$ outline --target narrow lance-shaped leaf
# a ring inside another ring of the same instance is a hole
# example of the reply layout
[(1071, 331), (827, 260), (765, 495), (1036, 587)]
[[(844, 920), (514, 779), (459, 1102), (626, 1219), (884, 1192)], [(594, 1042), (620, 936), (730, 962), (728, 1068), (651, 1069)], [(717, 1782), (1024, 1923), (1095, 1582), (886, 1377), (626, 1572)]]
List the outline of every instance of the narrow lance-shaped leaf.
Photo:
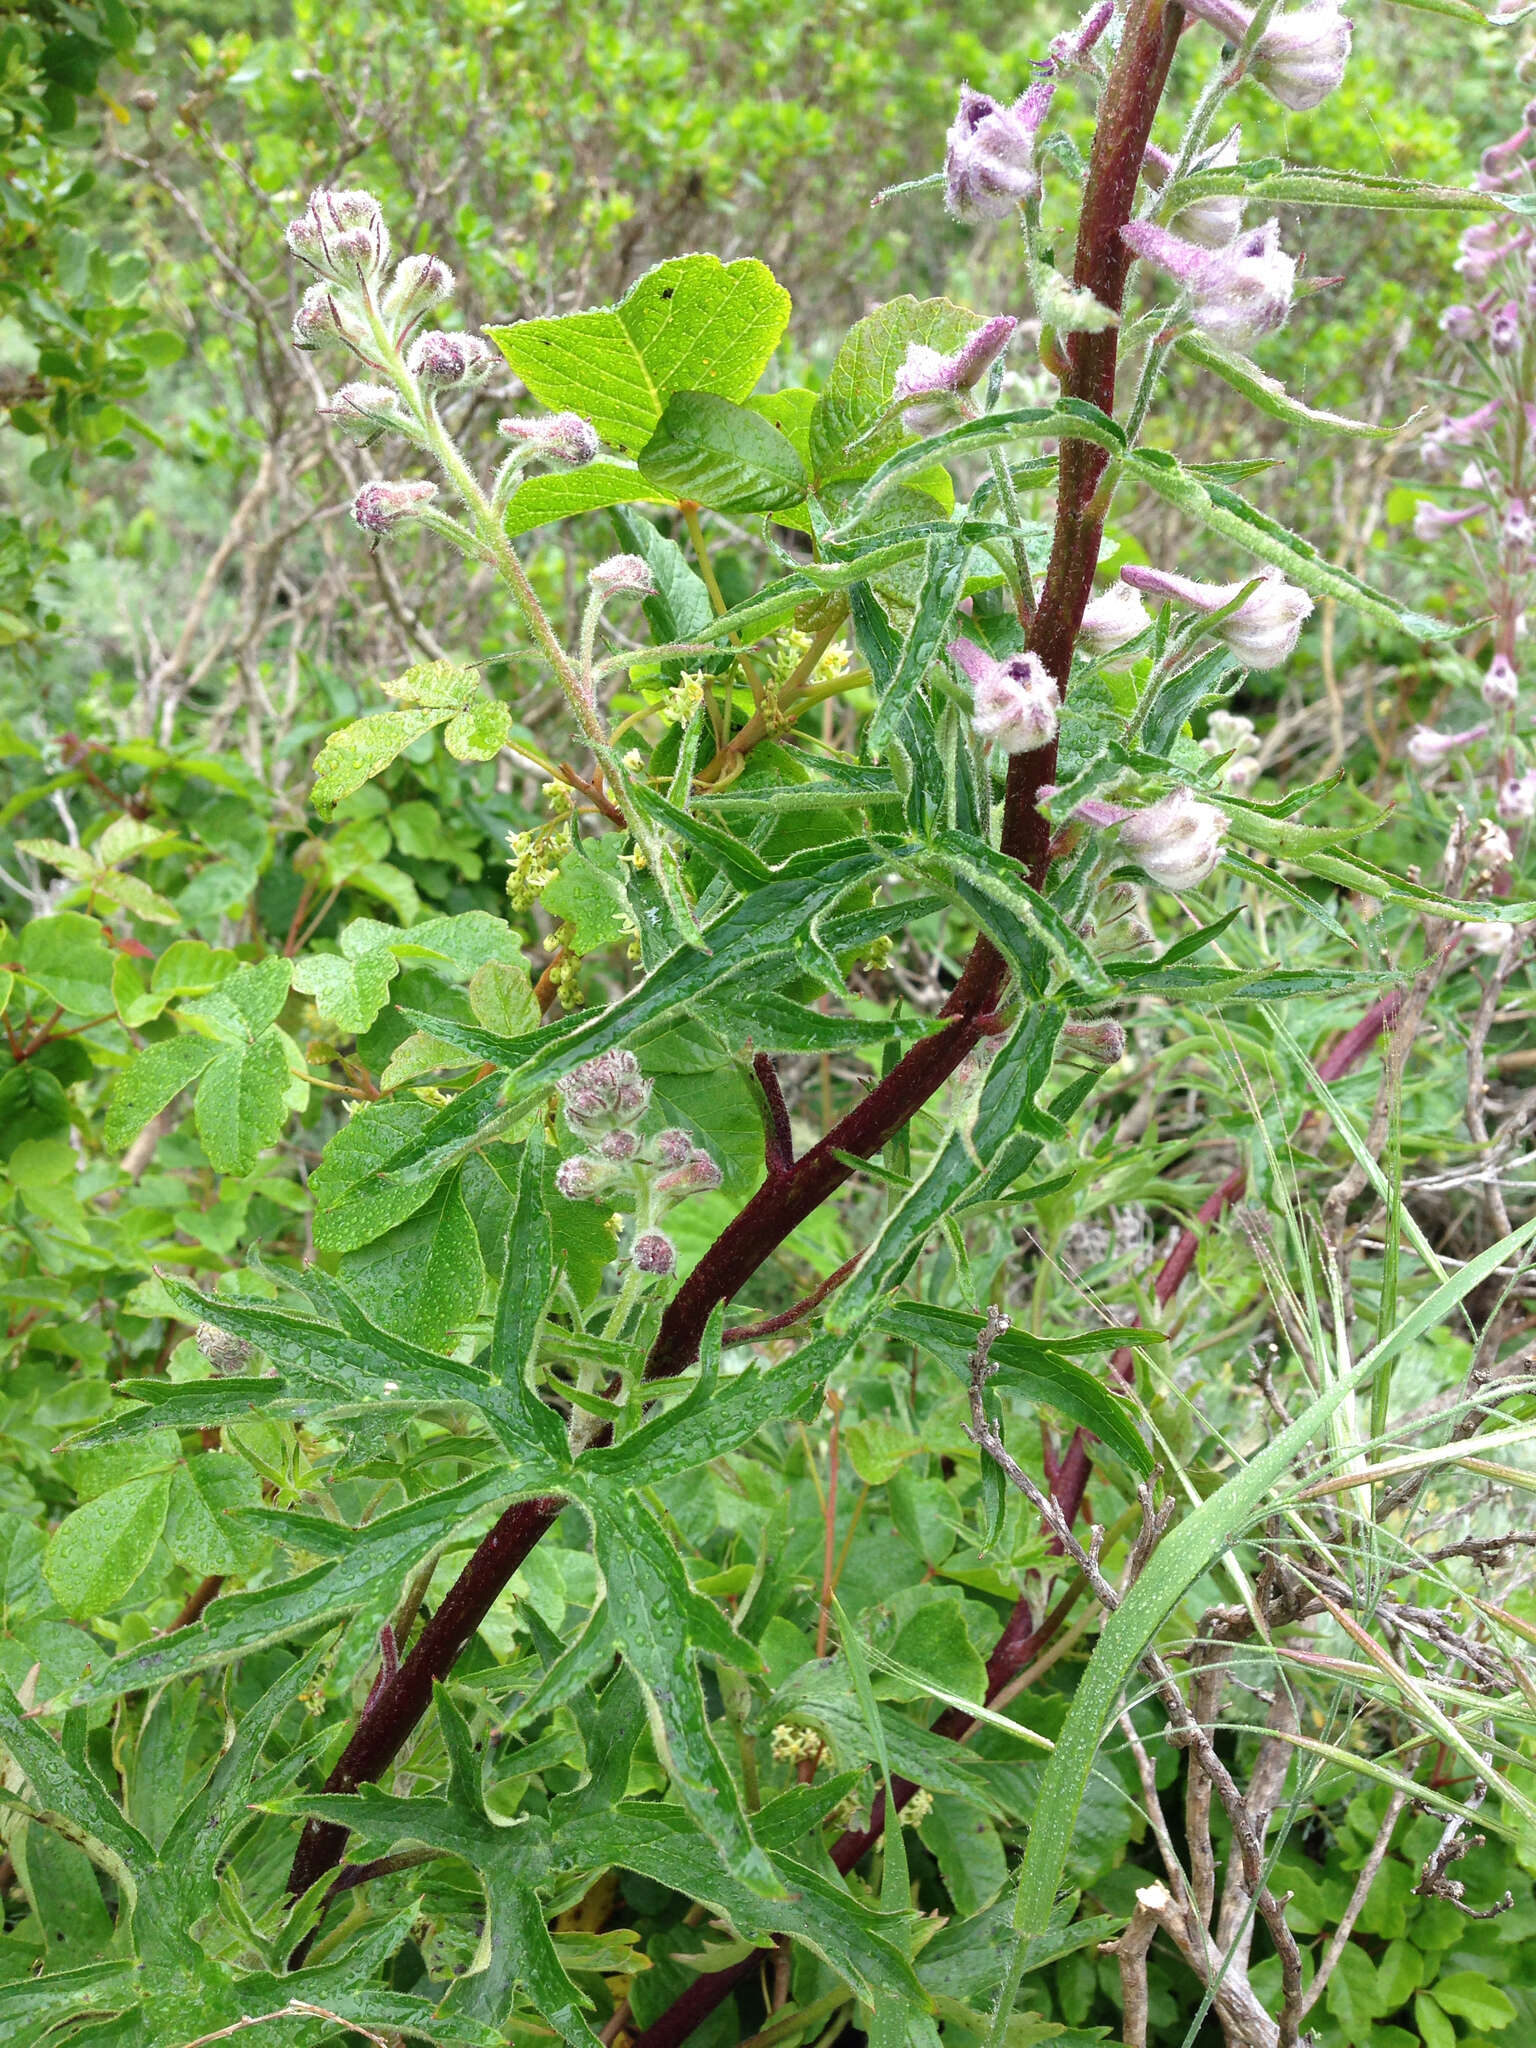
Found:
[[(1022, 1332), (1010, 1331), (993, 1341), (989, 1357), (1000, 1368), (996, 1386), (1029, 1400), (1046, 1402), (1101, 1439), (1136, 1473), (1146, 1474), (1152, 1457), (1133, 1424), (1134, 1409), (1110, 1391), (1092, 1372)], [(919, 1302), (895, 1302), (877, 1314), (878, 1326), (902, 1344), (920, 1344), (934, 1353), (957, 1376), (968, 1381), (967, 1364), (984, 1324), (980, 1316)], [(1115, 1331), (1116, 1342), (1147, 1341), (1142, 1332)]]
[(1426, 642), (1456, 637), (1465, 627), (1454, 619), (1438, 620), (1408, 609), (1341, 568), (1325, 561), (1312, 546), (1215, 480), (1199, 480), (1164, 450), (1139, 449), (1124, 457), (1125, 476), (1139, 482), (1180, 511), (1258, 559), (1278, 567), (1290, 579), (1317, 597), (1330, 597), (1377, 623)]
[(699, 998), (749, 972), (768, 977), (776, 965), (793, 963), (803, 926), (883, 865), (887, 857), (871, 846), (830, 864), (811, 880), (790, 876), (758, 889), (706, 928), (707, 953), (684, 947), (671, 955), (637, 989), (594, 1017), (580, 1019), (557, 1038), (545, 1030), (508, 1041), (437, 1017), (420, 1020), (452, 1043), (511, 1072), (504, 1089), (509, 1100), (519, 1100), (548, 1088), (563, 1072), (625, 1040), (641, 1028), (684, 1010)]
[(397, 1603), (405, 1578), (427, 1553), (447, 1543), (516, 1491), (504, 1470), (476, 1476), (381, 1515), (359, 1531), (340, 1530), (347, 1543), (341, 1555), (283, 1582), (226, 1595), (214, 1600), (196, 1623), (102, 1661), (67, 1690), (71, 1702), (89, 1705), (159, 1686), (191, 1673), (225, 1664), (374, 1604), (383, 1620)]
[(550, 1460), (564, 1466), (570, 1456), (565, 1432), (556, 1413), (538, 1398), (529, 1378), (553, 1284), (551, 1226), (542, 1191), (544, 1142), (541, 1130), (530, 1132), (520, 1160), (515, 1202), (488, 1360), (491, 1374), (505, 1395), (507, 1427), (523, 1434), (529, 1444)]
[(710, 1603), (690, 1588), (678, 1553), (651, 1509), (636, 1496), (603, 1486), (582, 1492), (582, 1503), (591, 1518), (598, 1561), (603, 1574), (614, 1633), (622, 1653), (645, 1691), (657, 1740), (681, 1799), (734, 1878), (767, 1899), (782, 1895), (782, 1884), (763, 1850), (754, 1841), (735, 1781), (715, 1745), (695, 1658), (700, 1652), (749, 1669), (758, 1665), (757, 1653), (738, 1637)]
[(1029, 1007), (994, 1059), (975, 1105), (961, 1103), (952, 1126), (921, 1177), (890, 1213), (858, 1269), (835, 1298), (827, 1320), (848, 1339), (886, 1299), (917, 1251), (941, 1225), (965, 1191), (984, 1174), (1014, 1129), (1040, 1116), (1033, 1099), (1049, 1072), (1062, 1019), (1059, 1007), (1041, 1004)]
[(1338, 437), (1371, 440), (1393, 439), (1424, 417), (1422, 408), (1400, 424), (1376, 425), (1310, 406), (1291, 395), (1280, 381), (1257, 369), (1247, 357), (1223, 347), (1197, 332), (1182, 335), (1177, 345), (1180, 354), (1217, 375), (1268, 416), (1290, 424), (1309, 426)]

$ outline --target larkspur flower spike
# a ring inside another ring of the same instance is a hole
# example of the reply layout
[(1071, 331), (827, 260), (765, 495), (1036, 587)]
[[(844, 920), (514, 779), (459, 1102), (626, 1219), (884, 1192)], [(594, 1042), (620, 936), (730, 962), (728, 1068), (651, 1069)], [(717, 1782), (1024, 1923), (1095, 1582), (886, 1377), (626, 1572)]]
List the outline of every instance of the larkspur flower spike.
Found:
[(955, 218), (966, 223), (1003, 219), (1023, 202), (1038, 196), (1042, 188), (1035, 157), (1037, 135), (1049, 109), (1055, 80), (1041, 79), (1010, 107), (962, 84), (957, 114), (948, 132), (945, 163), (946, 207)]
[(1012, 316), (1000, 315), (989, 319), (948, 355), (923, 343), (911, 343), (893, 383), (893, 403), (903, 404), (901, 419), (908, 431), (920, 435), (934, 434), (968, 415), (962, 395), (975, 387), (1005, 349), (1018, 324)]
[(982, 740), (995, 741), (1002, 752), (1010, 755), (1034, 752), (1057, 737), (1061, 700), (1056, 684), (1038, 656), (1029, 652), (998, 661), (976, 643), (962, 637), (949, 645), (948, 653), (973, 686), (973, 729)]
[(352, 515), (357, 525), (365, 531), (380, 536), (387, 535), (420, 516), (438, 494), (438, 486), (428, 480), (382, 480), (366, 483), (359, 488), (352, 503)]
[[(1285, 581), (1276, 568), (1264, 569), (1257, 589), (1235, 610), (1213, 624), (1210, 630), (1247, 668), (1261, 670), (1278, 668), (1293, 654), (1304, 622), (1315, 607), (1304, 590)], [(1120, 572), (1122, 582), (1151, 595), (1170, 598), (1201, 613), (1213, 613), (1234, 601), (1244, 584), (1206, 585), (1171, 572), (1130, 564)]]
[(1121, 236), (1132, 251), (1169, 275), (1186, 293), (1190, 323), (1214, 339), (1242, 350), (1283, 325), (1293, 301), (1296, 261), (1279, 247), (1279, 220), (1272, 219), (1256, 229), (1245, 231), (1219, 251), (1203, 248), (1150, 221), (1134, 221), (1121, 228)]

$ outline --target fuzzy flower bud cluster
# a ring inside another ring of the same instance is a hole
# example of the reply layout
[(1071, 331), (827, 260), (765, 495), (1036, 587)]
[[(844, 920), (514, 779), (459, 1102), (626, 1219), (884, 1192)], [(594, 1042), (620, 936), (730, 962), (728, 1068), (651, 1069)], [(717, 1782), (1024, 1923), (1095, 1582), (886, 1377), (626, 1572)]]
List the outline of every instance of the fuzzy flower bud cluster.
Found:
[(289, 224), (284, 235), (290, 250), (323, 278), (339, 286), (374, 286), (379, 282), (389, 263), (390, 239), (382, 208), (373, 196), (361, 190), (320, 189), (313, 194), (304, 214)]
[(562, 1161), (556, 1171), (556, 1187), (566, 1199), (611, 1202), (620, 1194), (631, 1197), (638, 1225), (629, 1253), (638, 1272), (662, 1278), (676, 1270), (676, 1248), (656, 1222), (668, 1209), (691, 1194), (719, 1188), (723, 1177), (717, 1162), (682, 1129), (666, 1128), (646, 1141), (637, 1129), (649, 1108), (652, 1086), (629, 1051), (613, 1050), (584, 1064), (559, 1082), (567, 1125), (589, 1148)]
[[(1209, 630), (1247, 669), (1270, 670), (1281, 666), (1295, 651), (1302, 625), (1315, 607), (1307, 592), (1285, 581), (1278, 570), (1268, 566), (1258, 577), (1258, 587), (1223, 617), (1214, 618)], [(1213, 615), (1232, 605), (1246, 586), (1242, 583), (1224, 585), (1204, 584), (1169, 571), (1130, 564), (1121, 571), (1121, 580), (1136, 590), (1171, 599), (1199, 613)]]
[(1032, 652), (997, 660), (976, 643), (962, 637), (951, 643), (947, 652), (972, 685), (973, 700), (972, 725), (979, 738), (993, 742), (1007, 755), (1030, 753), (1050, 743), (1057, 736), (1061, 695), (1043, 662)]

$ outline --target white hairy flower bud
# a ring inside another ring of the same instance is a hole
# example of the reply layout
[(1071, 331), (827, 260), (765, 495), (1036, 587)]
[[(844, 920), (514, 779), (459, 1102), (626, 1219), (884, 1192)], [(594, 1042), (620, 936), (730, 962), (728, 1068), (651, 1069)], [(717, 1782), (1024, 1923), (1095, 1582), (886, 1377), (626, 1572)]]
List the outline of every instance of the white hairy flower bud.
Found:
[(1119, 827), (1119, 846), (1154, 883), (1174, 891), (1191, 888), (1207, 879), (1220, 861), (1222, 843), (1227, 831), (1227, 820), (1219, 809), (1198, 800), (1188, 788), (1177, 788), (1145, 809), (1131, 813)]
[(355, 495), (351, 508), (354, 521), (366, 532), (384, 536), (418, 517), (438, 494), (438, 485), (428, 480), (382, 480), (363, 484)]
[(1480, 956), (1489, 957), (1502, 956), (1516, 941), (1516, 928), (1505, 921), (1466, 921), (1459, 928), (1461, 938), (1471, 951)]
[(1012, 316), (1000, 315), (989, 319), (948, 355), (923, 343), (912, 343), (893, 383), (893, 402), (918, 401), (904, 406), (901, 417), (907, 431), (920, 435), (935, 433), (967, 416), (962, 395), (974, 387), (1006, 347), (1018, 323)]
[(1339, 12), (1337, 0), (1317, 0), (1297, 12), (1275, 16), (1261, 35), (1252, 60), (1252, 73), (1281, 104), (1293, 111), (1310, 111), (1337, 89), (1343, 79), (1351, 49), (1352, 22)]
[[(1250, 60), (1251, 72), (1281, 104), (1293, 111), (1307, 111), (1319, 105), (1342, 81), (1351, 49), (1352, 23), (1339, 13), (1338, 0), (1309, 0), (1309, 4), (1292, 13), (1275, 15), (1261, 33)], [(1185, 0), (1185, 9), (1215, 27), (1232, 43), (1240, 43), (1252, 23), (1253, 10), (1233, 0)]]
[(1448, 307), (1441, 314), (1439, 324), (1441, 331), (1453, 339), (1464, 342), (1474, 340), (1481, 330), (1482, 321), (1475, 308), (1466, 304), (1458, 303)]
[(1536, 815), (1536, 770), (1528, 770), (1523, 775), (1506, 779), (1499, 788), (1495, 806), (1499, 819), (1506, 825), (1528, 824)]
[(1502, 536), (1505, 546), (1516, 552), (1528, 551), (1536, 540), (1536, 523), (1522, 498), (1510, 499), (1506, 507), (1502, 523)]
[[(1296, 649), (1302, 625), (1315, 607), (1307, 592), (1285, 581), (1276, 567), (1266, 567), (1261, 573), (1257, 588), (1232, 612), (1212, 624), (1209, 630), (1249, 669), (1268, 670), (1282, 665)], [(1140, 565), (1129, 565), (1121, 571), (1121, 580), (1135, 589), (1170, 598), (1199, 612), (1214, 613), (1235, 600), (1245, 584), (1207, 585), (1171, 572)]]
[(1455, 754), (1486, 734), (1490, 728), (1484, 723), (1460, 732), (1445, 734), (1423, 725), (1417, 726), (1407, 741), (1405, 750), (1410, 763), (1422, 773), (1429, 774), (1438, 770)]
[(656, 587), (652, 572), (643, 558), (632, 554), (620, 554), (609, 558), (589, 571), (589, 584), (595, 594), (603, 599), (620, 592), (631, 592), (642, 596), (654, 594)]
[(373, 284), (381, 275), (389, 262), (390, 240), (381, 205), (371, 194), (358, 190), (318, 189), (312, 196), (304, 214), (289, 224), (284, 234), (290, 250), (324, 277), (344, 285)]
[(392, 387), (356, 382), (341, 386), (328, 403), (317, 408), (318, 415), (351, 439), (367, 442), (384, 430), (400, 431), (411, 425), (401, 407), (398, 394)]
[(295, 314), (291, 330), (294, 346), (305, 351), (317, 351), (326, 341), (336, 339), (351, 342), (352, 328), (337, 300), (333, 286), (318, 283), (308, 287)]
[(633, 1262), (637, 1270), (648, 1275), (666, 1277), (675, 1270), (677, 1254), (673, 1242), (660, 1230), (648, 1230), (637, 1235), (632, 1248)]
[(1422, 541), (1431, 541), (1481, 515), (1484, 507), (1476, 505), (1458, 510), (1441, 507), (1426, 499), (1416, 501), (1412, 529), (1414, 537)]
[(1106, 1067), (1115, 1065), (1125, 1054), (1126, 1038), (1123, 1026), (1116, 1020), (1103, 1018), (1090, 1021), (1068, 1020), (1063, 1027), (1063, 1040), (1073, 1050)]
[(1116, 583), (1095, 594), (1085, 607), (1078, 636), (1078, 646), (1092, 658), (1103, 659), (1148, 629), (1152, 621), (1139, 595), (1123, 583)]
[(614, 1179), (614, 1169), (607, 1162), (589, 1155), (576, 1155), (561, 1161), (554, 1174), (557, 1191), (566, 1199), (575, 1201), (600, 1199)]
[(454, 276), (450, 268), (436, 255), (420, 253), (402, 258), (382, 299), (381, 310), (387, 323), (394, 327), (400, 326), (450, 297), (454, 289)]
[(957, 115), (947, 134), (945, 166), (946, 206), (955, 219), (970, 223), (1004, 218), (1021, 203), (1038, 195), (1042, 188), (1035, 158), (1036, 137), (1050, 106), (1055, 82), (1049, 78), (1038, 81), (1013, 106), (1006, 106), (965, 84), (961, 87)]
[(1513, 849), (1509, 836), (1501, 824), (1485, 818), (1478, 821), (1471, 834), (1468, 853), (1469, 872), (1475, 881), (1483, 882), (1508, 869), (1513, 863)]
[[(1178, 212), (1170, 224), (1176, 234), (1201, 247), (1215, 251), (1226, 247), (1242, 232), (1245, 201), (1239, 195), (1214, 195), (1198, 199)], [(1230, 168), (1240, 160), (1241, 128), (1234, 128), (1217, 148), (1201, 157), (1193, 167), (1195, 172)], [(1174, 166), (1174, 158), (1153, 144), (1147, 145), (1143, 173), (1154, 190), (1162, 190)]]
[(691, 1146), (685, 1159), (660, 1175), (654, 1183), (655, 1192), (660, 1196), (674, 1200), (681, 1199), (692, 1193), (712, 1191), (722, 1185), (723, 1177), (721, 1169), (707, 1151)]
[(1042, 660), (1031, 652), (997, 660), (975, 642), (962, 638), (950, 644), (948, 653), (973, 686), (973, 728), (980, 739), (995, 741), (1003, 752), (1012, 755), (1035, 751), (1057, 737), (1061, 696)]
[(652, 1083), (644, 1077), (632, 1052), (614, 1050), (597, 1056), (561, 1078), (558, 1084), (563, 1097), (567, 1122), (585, 1136), (639, 1123), (649, 1103)]

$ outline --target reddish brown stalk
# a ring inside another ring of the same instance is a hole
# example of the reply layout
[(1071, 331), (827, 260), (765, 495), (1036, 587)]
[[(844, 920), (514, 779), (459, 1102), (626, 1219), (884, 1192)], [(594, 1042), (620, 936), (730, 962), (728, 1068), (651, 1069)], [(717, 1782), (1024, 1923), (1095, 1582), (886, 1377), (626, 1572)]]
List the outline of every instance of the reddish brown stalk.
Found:
[(802, 1320), (811, 1313), (853, 1272), (863, 1255), (860, 1251), (843, 1263), (808, 1295), (788, 1309), (753, 1325), (727, 1326), (722, 1333), (722, 1343), (727, 1346), (760, 1341), (778, 1333)]
[[(925, 1105), (987, 1034), (1006, 984), (1005, 962), (983, 934), (943, 1009), (948, 1026), (915, 1044), (895, 1068), (805, 1155), (768, 1179), (701, 1259), (665, 1311), (645, 1371), (649, 1380), (674, 1376), (693, 1363), (713, 1309), (730, 1300), (784, 1241), (850, 1177), (849, 1159), (869, 1159)], [(1121, 238), (1184, 15), (1171, 0), (1131, 0), (1121, 45), (1103, 94), (1084, 194), (1074, 276), (1104, 304), (1118, 312), (1131, 257)], [(430, 1701), (432, 1679), (444, 1677), (523, 1557), (556, 1518), (559, 1503), (518, 1503), (480, 1546), (397, 1675), (367, 1708), (325, 1789), (343, 1792), (374, 1778), (393, 1761)], [(1063, 689), (1099, 555), (1104, 507), (1096, 498), (1107, 457), (1090, 443), (1063, 442), (1052, 558), (1028, 640)], [(1051, 828), (1039, 805), (1039, 791), (1056, 780), (1055, 744), (1011, 758), (999, 841), (1037, 890), (1044, 886), (1051, 859)], [(1071, 336), (1063, 392), (1113, 412), (1117, 366), (1117, 332)], [(335, 1825), (311, 1823), (305, 1829), (290, 1877), (290, 1891), (303, 1891), (340, 1859), (346, 1832)]]

